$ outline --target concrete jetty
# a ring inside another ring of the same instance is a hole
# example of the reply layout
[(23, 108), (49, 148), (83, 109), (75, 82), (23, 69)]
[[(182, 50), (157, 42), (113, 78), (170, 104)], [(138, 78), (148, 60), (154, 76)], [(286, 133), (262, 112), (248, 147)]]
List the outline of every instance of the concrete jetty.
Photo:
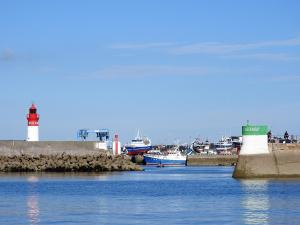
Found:
[(141, 170), (141, 167), (131, 162), (129, 157), (125, 156), (115, 156), (108, 151), (98, 148), (98, 142), (54, 141), (45, 141), (31, 142), (10, 140), (12, 141), (0, 141), (0, 171), (4, 172), (13, 171), (23, 172), (24, 171), (58, 171), (62, 172), (71, 171), (92, 171), (96, 172), (101, 171), (118, 171)]
[(263, 125), (248, 125), (242, 127), (243, 143), (233, 175), (234, 178), (273, 178), (300, 177), (300, 144), (295, 143), (291, 144), (285, 143), (268, 143), (268, 139), (267, 134), (268, 130), (267, 126)]
[(243, 143), (233, 175), (234, 178), (277, 178), (296, 177), (300, 177), (300, 143), (268, 143), (268, 139), (267, 134), (268, 130), (267, 126), (263, 125), (248, 125), (242, 127)]
[(203, 155), (199, 154), (197, 155), (192, 155), (187, 157), (187, 165), (190, 166), (232, 166), (236, 164), (237, 162), (238, 156), (236, 155)]
[(300, 144), (279, 144), (271, 143), (267, 145), (269, 153), (263, 154), (239, 155), (238, 161), (233, 174), (233, 178), (277, 178), (300, 177)]

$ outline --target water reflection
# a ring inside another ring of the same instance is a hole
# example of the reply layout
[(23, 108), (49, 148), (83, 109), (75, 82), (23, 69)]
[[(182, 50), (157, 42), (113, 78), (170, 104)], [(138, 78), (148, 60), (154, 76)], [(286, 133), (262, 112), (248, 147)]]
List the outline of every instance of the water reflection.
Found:
[(37, 187), (38, 177), (34, 176), (29, 176), (27, 179), (27, 180), (29, 184), (29, 194), (27, 198), (27, 215), (29, 222), (30, 225), (35, 225), (39, 224), (40, 219), (39, 218), (40, 211), (39, 208), (37, 191)]
[(245, 224), (269, 224), (269, 217), (268, 213), (270, 208), (270, 205), (268, 193), (268, 181), (266, 180), (243, 180), (245, 181), (241, 181), (243, 188), (244, 193), (245, 195), (242, 200), (242, 209), (243, 219)]

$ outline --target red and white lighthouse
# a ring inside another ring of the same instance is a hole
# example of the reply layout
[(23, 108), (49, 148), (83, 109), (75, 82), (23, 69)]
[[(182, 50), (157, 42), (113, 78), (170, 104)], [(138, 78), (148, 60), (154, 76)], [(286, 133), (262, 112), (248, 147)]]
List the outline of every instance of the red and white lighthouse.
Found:
[(33, 103), (29, 109), (29, 113), (27, 115), (27, 119), (28, 123), (27, 128), (27, 141), (39, 141), (39, 126), (38, 122), (39, 120), (39, 116), (37, 113), (37, 109), (35, 105)]
[(116, 133), (113, 141), (113, 154), (116, 155), (117, 155), (121, 154), (121, 144), (120, 142), (117, 134)]

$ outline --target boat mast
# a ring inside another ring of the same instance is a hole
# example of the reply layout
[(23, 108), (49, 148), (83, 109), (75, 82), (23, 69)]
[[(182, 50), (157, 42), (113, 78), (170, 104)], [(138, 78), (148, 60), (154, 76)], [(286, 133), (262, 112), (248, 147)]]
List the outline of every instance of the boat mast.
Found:
[(138, 129), (137, 133), (136, 140), (141, 140), (140, 134), (140, 130)]

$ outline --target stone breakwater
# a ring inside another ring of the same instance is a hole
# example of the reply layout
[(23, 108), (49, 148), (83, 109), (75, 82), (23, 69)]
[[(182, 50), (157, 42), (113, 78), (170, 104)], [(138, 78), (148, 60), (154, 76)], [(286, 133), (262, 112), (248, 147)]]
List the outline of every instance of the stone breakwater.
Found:
[(97, 148), (97, 142), (84, 142), (62, 141), (33, 142), (17, 141), (0, 141), (0, 172), (28, 172), (32, 171), (49, 172), (51, 171), (56, 172), (89, 172), (112, 171), (138, 171), (143, 169), (131, 161), (129, 157), (125, 156), (114, 156), (108, 151)]
[(28, 155), (8, 156), (0, 156), (0, 171), (3, 172), (91, 172), (114, 171), (137, 171), (142, 169), (139, 166), (131, 162), (130, 159), (125, 156), (113, 156), (109, 154), (105, 153), (94, 155), (82, 155), (78, 156), (74, 155), (69, 155), (62, 153), (64, 154), (46, 155), (32, 156)]

